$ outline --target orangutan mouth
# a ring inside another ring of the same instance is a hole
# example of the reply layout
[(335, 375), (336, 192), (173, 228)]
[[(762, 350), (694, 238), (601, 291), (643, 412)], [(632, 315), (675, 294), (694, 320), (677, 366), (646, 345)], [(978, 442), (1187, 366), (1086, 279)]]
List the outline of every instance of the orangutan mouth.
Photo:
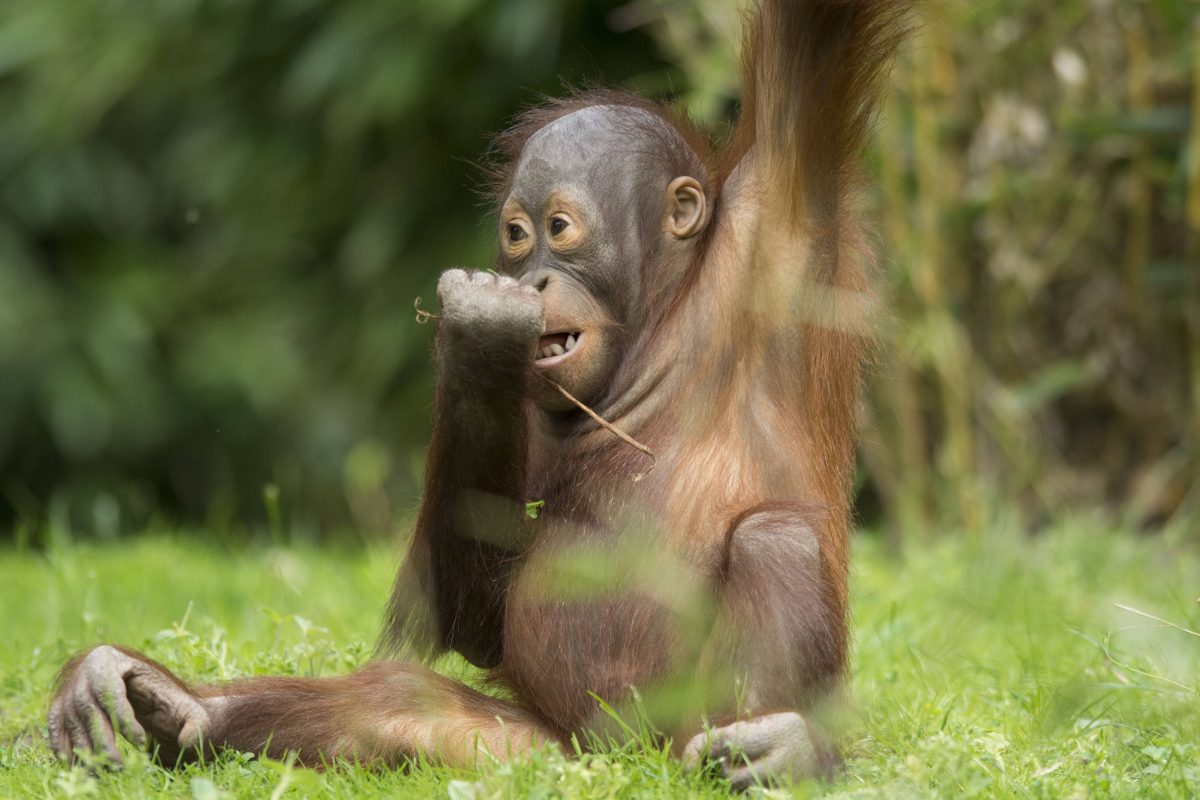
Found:
[(547, 334), (539, 339), (536, 352), (536, 360), (539, 365), (550, 365), (568, 356), (577, 348), (583, 337), (582, 331), (566, 331)]

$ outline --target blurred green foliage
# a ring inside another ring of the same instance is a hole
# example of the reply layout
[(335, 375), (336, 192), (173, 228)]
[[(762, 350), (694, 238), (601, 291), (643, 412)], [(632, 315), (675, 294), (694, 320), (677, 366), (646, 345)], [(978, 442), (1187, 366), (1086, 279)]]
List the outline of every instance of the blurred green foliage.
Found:
[(528, 0), (156, 0), (39, 0), (0, 4), (0, 529), (32, 536), (45, 529), (114, 535), (158, 512), (204, 519), (216, 534), (259, 519), (301, 534), (342, 526), (379, 530), (415, 503), (432, 388), (428, 354), (430, 330), (414, 324), (413, 301), (431, 295), (435, 275), (452, 265), (488, 266), (492, 233), (475, 192), (475, 160), (513, 112), (567, 82), (602, 78), (619, 84), (664, 70), (649, 36), (614, 32), (606, 4)]
[[(259, 524), (276, 536), (389, 529), (415, 506), (430, 405), (429, 330), (414, 324), (412, 305), (446, 266), (489, 264), (491, 225), (472, 192), (474, 160), (509, 114), (564, 83), (601, 80), (675, 99), (720, 137), (736, 110), (739, 3), (728, 0), (636, 0), (622, 3), (522, 0), (157, 0), (40, 0), (0, 5), (0, 529), (25, 537), (84, 531), (110, 537), (158, 513), (202, 520), (216, 535)], [(887, 307), (864, 439), (860, 511), (897, 531), (933, 529), (944, 523), (979, 531), (992, 508), (1012, 509), (1035, 523), (1069, 506), (1105, 504), (1134, 524), (1156, 524), (1200, 512), (1200, 88), (1200, 13), (1192, 0), (1006, 0), (992, 3), (937, 4), (899, 65), (870, 164), (877, 180), (868, 201), (878, 226)]]

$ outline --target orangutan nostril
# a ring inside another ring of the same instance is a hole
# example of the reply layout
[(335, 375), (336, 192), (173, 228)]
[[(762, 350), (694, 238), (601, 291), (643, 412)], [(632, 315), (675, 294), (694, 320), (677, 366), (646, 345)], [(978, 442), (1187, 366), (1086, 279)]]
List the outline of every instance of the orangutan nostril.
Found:
[(537, 269), (525, 273), (520, 276), (519, 281), (522, 286), (527, 286), (535, 288), (538, 292), (542, 292), (547, 288), (551, 276), (548, 270)]

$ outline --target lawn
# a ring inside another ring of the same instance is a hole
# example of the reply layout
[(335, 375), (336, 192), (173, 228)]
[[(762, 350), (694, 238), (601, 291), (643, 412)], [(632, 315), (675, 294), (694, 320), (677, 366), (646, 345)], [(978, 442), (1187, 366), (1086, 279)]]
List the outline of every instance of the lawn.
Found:
[[(855, 547), (853, 707), (841, 736), (848, 763), (837, 781), (771, 791), (772, 796), (1190, 797), (1200, 793), (1200, 633), (1200, 556), (1193, 536), (1142, 536), (1075, 519), (1030, 538), (1000, 531), (977, 543), (948, 536), (892, 551), (876, 536), (860, 534)], [(55, 765), (41, 731), (49, 687), (57, 667), (74, 649), (102, 639), (140, 647), (189, 678), (212, 680), (260, 673), (331, 674), (351, 669), (370, 655), (397, 548), (230, 547), (191, 537), (149, 534), (109, 544), (61, 546), (47, 552), (0, 550), (0, 606), (5, 610), (0, 647), (0, 797), (375, 797), (721, 797), (727, 790), (713, 777), (686, 777), (663, 753), (628, 747), (572, 760), (547, 752), (517, 763), (465, 774), (420, 764), (403, 773), (344, 768), (318, 773), (230, 753), (214, 764), (166, 772), (129, 750), (129, 769), (97, 777)], [(443, 667), (464, 674), (462, 664), (447, 660)]]

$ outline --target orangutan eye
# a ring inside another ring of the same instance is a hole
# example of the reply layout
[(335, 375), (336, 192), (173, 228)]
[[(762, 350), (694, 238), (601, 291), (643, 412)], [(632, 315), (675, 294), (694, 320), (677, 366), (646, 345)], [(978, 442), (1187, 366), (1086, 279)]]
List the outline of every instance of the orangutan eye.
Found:
[(562, 217), (555, 217), (551, 220), (550, 227), (550, 232), (552, 236), (559, 236), (569, 225), (569, 221)]
[(507, 234), (509, 242), (516, 243), (524, 240), (527, 236), (527, 235), (523, 227), (515, 223), (507, 225)]

